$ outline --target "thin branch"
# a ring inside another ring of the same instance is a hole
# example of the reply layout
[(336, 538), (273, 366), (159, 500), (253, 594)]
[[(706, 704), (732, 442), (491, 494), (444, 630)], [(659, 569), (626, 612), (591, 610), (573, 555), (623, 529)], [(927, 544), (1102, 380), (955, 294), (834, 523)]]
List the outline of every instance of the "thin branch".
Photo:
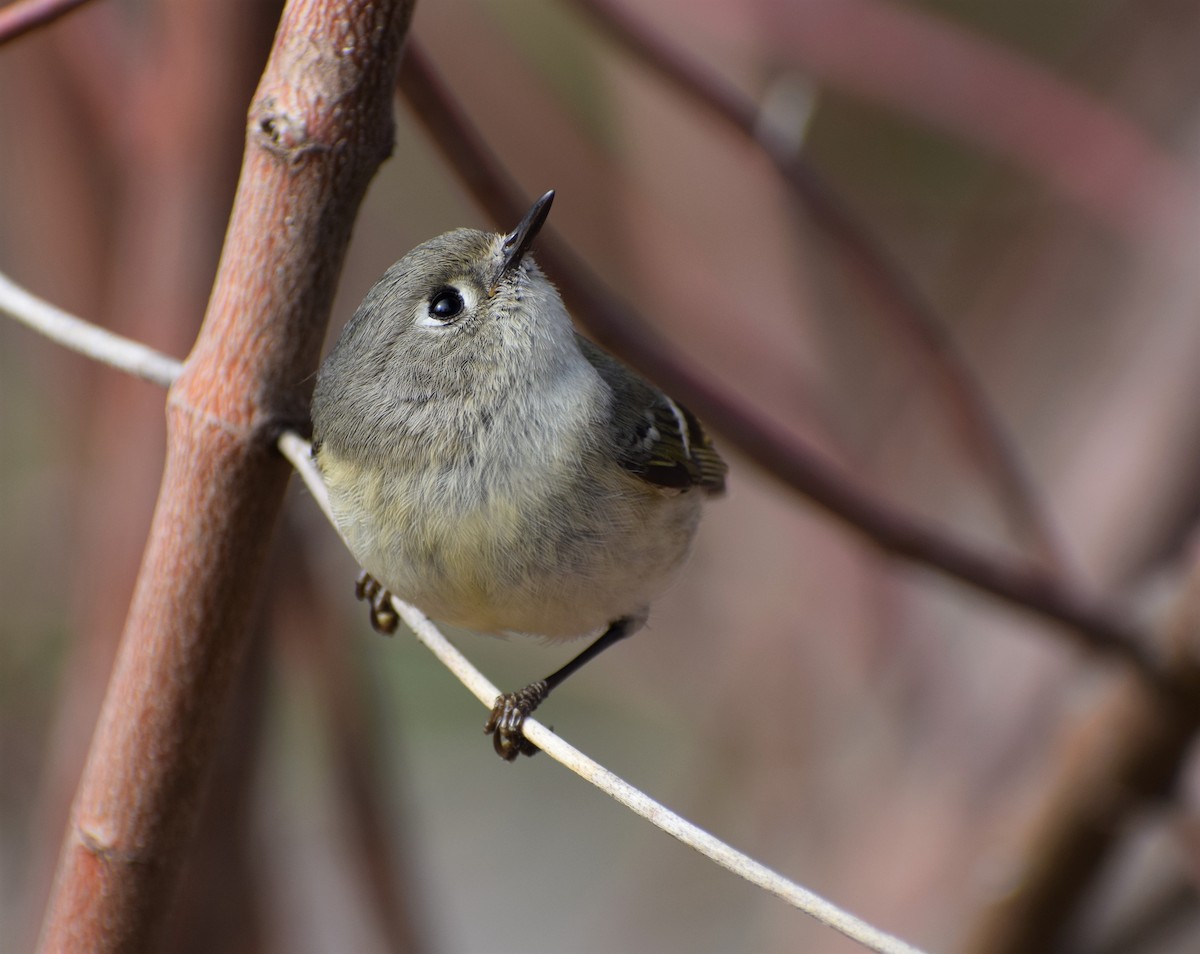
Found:
[(1015, 531), (1027, 538), (1047, 564), (1062, 573), (1067, 563), (1047, 509), (1012, 438), (991, 405), (978, 380), (935, 310), (906, 272), (837, 193), (796, 150), (791, 135), (764, 122), (758, 105), (700, 61), (611, 0), (570, 0), (574, 5), (647, 68), (656, 72), (665, 82), (756, 144), (804, 204), (815, 223), (836, 246), (839, 263), (848, 269), (875, 303), (882, 318), (890, 324), (900, 341), (930, 370), (963, 441), (993, 484), (999, 501)]
[[(766, 890), (837, 931), (872, 950), (889, 954), (919, 954), (918, 949), (877, 929), (816, 894), (777, 873), (735, 849), (665, 807), (576, 749), (547, 727), (531, 718), (524, 723), (524, 734), (546, 754), (672, 836), (743, 879)], [(418, 609), (393, 597), (393, 606), (416, 636), (485, 707), (491, 707), (501, 691), (465, 658)], [(312, 458), (309, 442), (290, 432), (280, 437), (278, 446), (302, 478), (319, 508), (335, 527), (326, 491)]]
[(310, 442), (293, 430), (285, 430), (277, 440), (277, 446), (280, 452), (288, 461), (309, 490), (315, 503), (331, 526), (337, 529), (337, 524), (332, 511), (323, 479), (312, 456)]
[[(764, 889), (833, 929), (875, 951), (916, 954), (917, 948), (877, 929), (811, 891), (782, 876), (671, 811), (576, 749), (540, 722), (530, 719), (523, 726), (524, 734), (544, 752), (665, 832), (743, 879)], [(486, 707), (491, 708), (500, 691), (465, 659), (417, 609), (394, 599), (394, 606), (417, 637)]]
[(0, 10), (0, 45), (15, 39), (33, 30), (50, 23), (89, 1), (90, 0), (18, 0)]
[(18, 321), (72, 350), (165, 388), (170, 386), (182, 371), (183, 364), (140, 343), (116, 334), (71, 315), (25, 290), (0, 273), (0, 309)]
[[(1119, 607), (1110, 606), (1031, 563), (1009, 559), (976, 549), (933, 525), (911, 517), (885, 504), (817, 451), (679, 357), (677, 349), (659, 335), (624, 302), (614, 296), (579, 258), (549, 230), (539, 235), (538, 258), (571, 305), (574, 313), (603, 346), (622, 356), (688, 405), (727, 441), (769, 473), (822, 508), (890, 554), (932, 568), (991, 595), (1066, 626), (1063, 632), (1087, 647), (1125, 661), (1154, 683), (1162, 679), (1161, 667), (1146, 645), (1146, 637)], [(410, 42), (400, 68), (400, 90), (481, 207), (498, 223), (515, 222), (529, 205), (440, 79), (418, 43)]]
[(1101, 99), (1012, 48), (939, 13), (890, 0), (765, 0), (757, 5), (764, 41), (778, 58), (788, 62), (814, 82), (889, 109), (974, 146), (1026, 172), (1112, 230), (1136, 242), (1173, 234), (1169, 229), (1191, 219), (1196, 193), (1193, 174), (1183, 161)]

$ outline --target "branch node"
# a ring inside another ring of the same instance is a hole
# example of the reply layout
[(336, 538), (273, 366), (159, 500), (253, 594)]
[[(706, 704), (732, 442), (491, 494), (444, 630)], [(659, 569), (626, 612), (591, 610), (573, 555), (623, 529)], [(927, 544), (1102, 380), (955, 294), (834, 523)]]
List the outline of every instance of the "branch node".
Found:
[(310, 133), (308, 124), (303, 117), (281, 108), (274, 97), (266, 97), (256, 106), (251, 115), (249, 136), (268, 152), (285, 160), (290, 164), (295, 164), (311, 153), (329, 152), (329, 146), (316, 140)]
[(121, 858), (121, 854), (115, 849), (115, 839), (112, 832), (104, 830), (104, 825), (98, 825), (94, 822), (89, 824), (79, 821), (76, 825), (76, 831), (80, 845), (90, 854), (105, 864), (119, 860), (130, 860)]

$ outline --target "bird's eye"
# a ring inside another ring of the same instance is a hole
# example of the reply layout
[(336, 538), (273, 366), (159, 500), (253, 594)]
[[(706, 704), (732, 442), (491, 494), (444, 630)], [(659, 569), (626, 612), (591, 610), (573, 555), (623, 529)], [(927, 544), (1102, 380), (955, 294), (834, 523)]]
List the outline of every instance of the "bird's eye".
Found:
[(450, 286), (436, 292), (430, 299), (429, 310), (430, 317), (444, 322), (452, 320), (462, 312), (465, 306), (464, 300), (460, 292)]

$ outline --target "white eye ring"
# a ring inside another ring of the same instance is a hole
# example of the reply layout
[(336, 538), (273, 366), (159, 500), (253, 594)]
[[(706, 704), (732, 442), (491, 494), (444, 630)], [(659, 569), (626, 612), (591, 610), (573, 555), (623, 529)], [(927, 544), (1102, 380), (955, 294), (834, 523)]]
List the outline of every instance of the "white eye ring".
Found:
[(450, 327), (474, 307), (476, 300), (475, 295), (467, 288), (461, 285), (449, 283), (437, 288), (419, 307), (415, 322), (416, 326), (434, 329), (444, 329)]

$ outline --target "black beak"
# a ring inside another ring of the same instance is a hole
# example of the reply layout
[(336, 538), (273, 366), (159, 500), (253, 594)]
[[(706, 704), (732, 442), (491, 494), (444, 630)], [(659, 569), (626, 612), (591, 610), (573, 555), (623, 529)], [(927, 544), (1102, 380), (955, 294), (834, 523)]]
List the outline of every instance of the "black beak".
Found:
[(517, 227), (505, 237), (502, 250), (504, 256), (500, 274), (505, 274), (517, 266), (529, 249), (548, 216), (555, 192), (551, 189), (535, 202)]

